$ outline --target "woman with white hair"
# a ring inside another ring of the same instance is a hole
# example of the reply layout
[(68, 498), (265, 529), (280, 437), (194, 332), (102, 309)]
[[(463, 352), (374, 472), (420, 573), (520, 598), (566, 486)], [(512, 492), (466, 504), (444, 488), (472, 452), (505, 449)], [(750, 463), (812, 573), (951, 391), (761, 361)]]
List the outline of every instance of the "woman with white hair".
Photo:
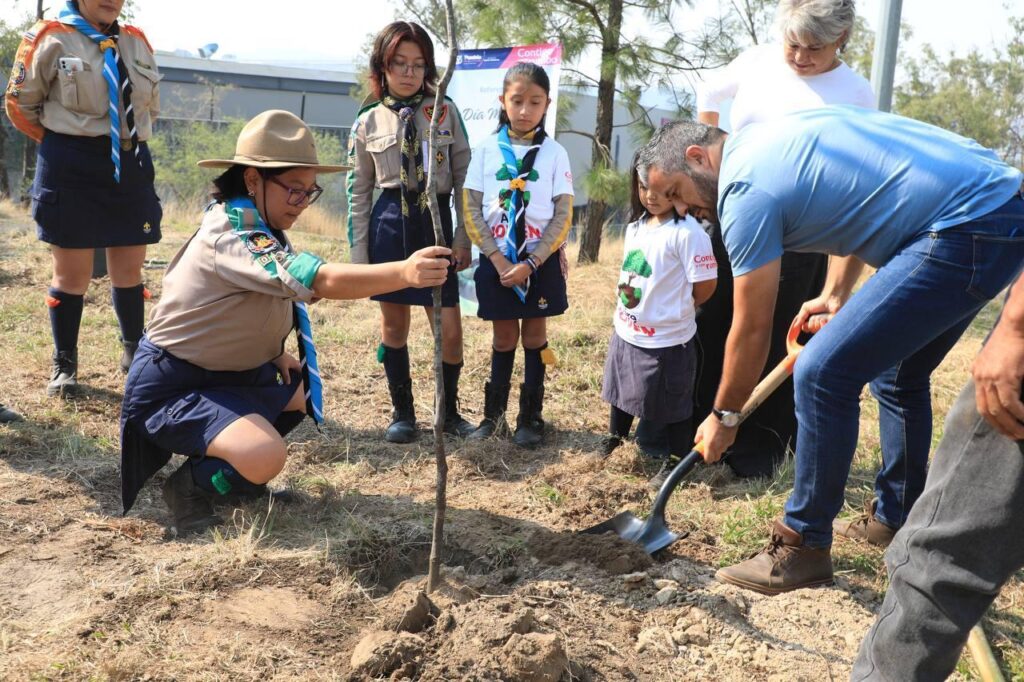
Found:
[[(854, 0), (780, 0), (775, 19), (778, 42), (750, 47), (718, 74), (697, 90), (698, 121), (719, 127), (721, 104), (732, 100), (727, 128), (735, 132), (748, 125), (777, 118), (801, 110), (844, 104), (876, 109), (875, 97), (868, 82), (839, 58), (851, 38), (856, 16)], [(785, 456), (787, 448), (795, 447), (796, 425), (792, 381), (779, 388), (742, 427), (726, 461), (739, 476), (769, 475)], [(711, 234), (719, 267), (718, 293), (703, 306), (697, 321), (703, 363), (695, 393), (695, 425), (711, 412), (722, 371), (726, 339), (732, 320), (732, 273), (718, 227)], [(803, 302), (821, 293), (827, 268), (827, 255), (788, 252), (783, 255), (780, 288), (776, 304), (773, 338), (767, 367), (772, 367), (785, 356), (785, 332)]]

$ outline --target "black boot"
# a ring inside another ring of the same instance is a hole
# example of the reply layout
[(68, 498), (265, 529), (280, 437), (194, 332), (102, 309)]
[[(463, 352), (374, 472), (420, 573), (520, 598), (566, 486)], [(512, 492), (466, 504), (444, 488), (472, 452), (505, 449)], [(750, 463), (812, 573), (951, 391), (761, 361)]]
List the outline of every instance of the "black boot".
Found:
[(392, 422), (386, 430), (385, 440), (394, 443), (409, 443), (414, 441), (417, 436), (416, 421), (411, 382), (405, 382), (401, 384), (389, 384), (389, 389), (393, 406)]
[(23, 421), (22, 415), (0, 403), (0, 424), (5, 423), (10, 423)]
[(508, 434), (509, 430), (505, 417), (510, 389), (508, 384), (498, 386), (486, 381), (485, 386), (485, 395), (484, 418), (468, 438), (472, 440), (482, 440), (495, 435), (504, 436)]
[(443, 377), (443, 385), (445, 397), (445, 414), (443, 428), (444, 433), (464, 438), (468, 436), (475, 430), (474, 426), (462, 417), (459, 413), (458, 386), (463, 363), (456, 364), (442, 363)]
[(214, 496), (197, 487), (193, 481), (191, 461), (187, 461), (167, 479), (162, 490), (164, 500), (172, 514), (174, 531), (179, 536), (202, 532), (211, 527), (222, 524), (223, 520), (215, 514), (213, 504)]
[(134, 357), (139, 345), (138, 341), (133, 342), (122, 340), (123, 352), (120, 362), (120, 368), (123, 374), (127, 374), (131, 366)]
[(543, 439), (544, 423), (542, 416), (544, 389), (543, 384), (536, 386), (529, 386), (520, 384), (520, 409), (517, 418), (517, 427), (512, 441), (521, 447), (532, 448), (537, 447)]
[(54, 353), (51, 375), (51, 380), (47, 387), (47, 395), (64, 397), (76, 395), (79, 389), (77, 378), (77, 350), (73, 351), (59, 351)]
[(288, 489), (275, 490), (264, 484), (252, 486), (252, 489), (244, 492), (233, 490), (212, 500), (215, 505), (222, 505), (235, 506), (249, 502), (261, 500), (265, 501), (268, 496), (273, 499), (274, 503), (287, 505), (299, 502), (299, 496), (294, 492)]

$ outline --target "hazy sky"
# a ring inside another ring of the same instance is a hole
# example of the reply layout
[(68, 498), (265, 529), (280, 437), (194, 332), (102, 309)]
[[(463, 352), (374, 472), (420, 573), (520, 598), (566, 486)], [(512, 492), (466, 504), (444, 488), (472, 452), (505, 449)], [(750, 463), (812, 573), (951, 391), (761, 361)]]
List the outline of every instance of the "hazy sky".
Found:
[[(395, 3), (391, 0), (307, 0), (299, 4), (276, 0), (137, 0), (137, 24), (143, 28), (156, 48), (166, 50), (181, 48), (193, 50), (212, 41), (220, 44), (219, 55), (233, 55), (245, 61), (282, 60), (321, 63), (355, 61), (368, 36), (395, 17)], [(1011, 15), (1007, 0), (904, 0), (903, 19), (913, 27), (913, 39), (902, 44), (901, 49), (914, 51), (927, 42), (943, 51), (953, 50), (962, 52), (972, 46), (986, 47), (1009, 36), (1007, 17)], [(9, 21), (18, 20), (36, 9), (33, 0), (0, 0), (0, 16)], [(697, 25), (710, 13), (717, 11), (719, 0), (697, 0), (694, 10), (686, 10), (682, 21), (691, 26)], [(858, 9), (872, 27), (877, 26), (882, 0), (859, 0)], [(1024, 14), (1024, 1), (1009, 0), (1009, 5), (1019, 7), (1018, 14)], [(59, 7), (59, 0), (45, 0), (48, 7)]]

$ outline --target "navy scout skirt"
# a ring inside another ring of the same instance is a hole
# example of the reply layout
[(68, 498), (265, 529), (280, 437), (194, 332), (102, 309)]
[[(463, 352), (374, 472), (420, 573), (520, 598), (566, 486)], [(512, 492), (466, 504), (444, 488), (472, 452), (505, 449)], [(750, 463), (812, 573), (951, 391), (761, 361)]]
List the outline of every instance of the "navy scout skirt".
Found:
[(197, 458), (204, 456), (211, 441), (228, 425), (245, 415), (258, 414), (274, 424), (299, 387), (302, 377), (294, 373), (287, 382), (282, 380), (276, 367), (269, 362), (248, 371), (210, 371), (178, 358), (143, 337), (127, 376), (121, 416), (122, 474), (122, 498), (127, 512), (145, 481), (165, 465), (173, 452)]
[(666, 348), (642, 348), (629, 343), (613, 331), (606, 359), (601, 399), (631, 415), (660, 424), (670, 424), (690, 419), (693, 411), (693, 393), (696, 374), (696, 350), (694, 341)]
[(560, 250), (553, 253), (531, 277), (525, 303), (521, 301), (513, 289), (502, 285), (497, 270), (488, 258), (481, 256), (474, 277), (478, 302), (478, 316), (485, 320), (505, 320), (549, 317), (563, 314), (568, 308), (566, 281), (562, 271), (561, 259), (564, 253)]
[(64, 248), (95, 248), (154, 244), (160, 241), (162, 209), (154, 188), (154, 168), (148, 145), (140, 142), (139, 155), (142, 167), (131, 150), (121, 150), (121, 183), (114, 182), (110, 137), (83, 137), (47, 131), (38, 150), (36, 171), (32, 190), (32, 214), (37, 224), (37, 235), (40, 240)]
[[(369, 263), (380, 263), (401, 261), (420, 249), (435, 245), (433, 226), (429, 212), (422, 212), (415, 206), (409, 206), (408, 230), (404, 228), (401, 209), (401, 189), (384, 189), (372, 209), (370, 220)], [(433, 306), (432, 288), (407, 288), (386, 294), (372, 296), (371, 300), (415, 306)], [(438, 199), (443, 234), (448, 245), (453, 242), (453, 226), (450, 194), (438, 194)], [(453, 307), (459, 304), (458, 278), (450, 268), (448, 277), (442, 287), (442, 307)]]

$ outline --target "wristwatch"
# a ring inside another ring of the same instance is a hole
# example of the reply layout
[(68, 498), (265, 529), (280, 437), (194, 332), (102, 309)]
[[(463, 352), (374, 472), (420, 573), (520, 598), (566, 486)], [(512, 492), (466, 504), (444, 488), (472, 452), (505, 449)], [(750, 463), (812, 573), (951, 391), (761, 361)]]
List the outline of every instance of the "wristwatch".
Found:
[(722, 425), (728, 428), (734, 428), (738, 426), (741, 420), (741, 412), (713, 408), (712, 412)]

